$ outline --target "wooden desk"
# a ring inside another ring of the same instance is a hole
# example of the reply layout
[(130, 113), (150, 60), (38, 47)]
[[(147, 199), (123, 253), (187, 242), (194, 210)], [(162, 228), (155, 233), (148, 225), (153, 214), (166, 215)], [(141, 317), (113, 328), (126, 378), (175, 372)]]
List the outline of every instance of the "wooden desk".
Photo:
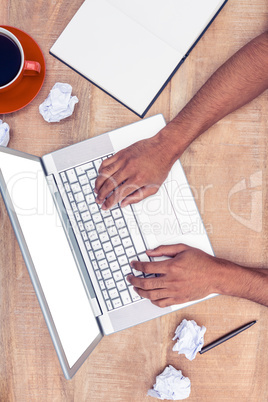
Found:
[[(88, 401), (128, 402), (153, 401), (145, 392), (154, 385), (155, 378), (168, 364), (172, 364), (191, 379), (192, 389), (189, 401), (241, 401), (260, 402), (268, 400), (268, 359), (267, 355), (268, 333), (268, 309), (246, 300), (220, 296), (216, 298), (116, 334), (104, 338), (73, 379), (69, 382), (64, 379), (53, 346), (3, 203), (0, 199), (0, 300), (1, 334), (0, 353), (0, 400), (26, 402), (39, 401), (81, 402)], [(181, 159), (209, 234), (216, 255), (233, 260), (238, 263), (262, 267), (267, 266), (268, 252), (267, 240), (268, 217), (265, 205), (267, 201), (267, 138), (268, 92), (256, 100), (219, 122), (191, 146)], [(38, 42), (44, 53), (47, 67), (47, 74), (43, 88), (34, 101), (24, 109), (12, 114), (0, 116), (11, 128), (10, 147), (40, 156), (43, 154), (138, 120), (139, 118), (49, 54), (49, 49), (83, 1), (65, 0), (1, 0), (0, 24), (11, 25), (26, 31)], [(169, 122), (218, 66), (250, 39), (267, 29), (268, 4), (266, 0), (237, 1), (230, 0), (223, 10), (150, 110), (147, 116), (162, 113)], [(184, 317), (207, 327), (206, 343), (256, 318), (259, 322), (249, 330), (191, 362), (172, 351), (174, 330)], [(56, 124), (46, 124), (37, 109), (57, 81), (70, 83), (79, 100), (73, 116)], [(251, 175), (262, 174), (262, 184), (256, 189), (258, 202), (251, 204), (254, 188), (234, 193), (228, 205), (228, 196), (235, 185), (245, 178), (248, 187)], [(255, 227), (251, 228), (252, 218), (257, 220)]]

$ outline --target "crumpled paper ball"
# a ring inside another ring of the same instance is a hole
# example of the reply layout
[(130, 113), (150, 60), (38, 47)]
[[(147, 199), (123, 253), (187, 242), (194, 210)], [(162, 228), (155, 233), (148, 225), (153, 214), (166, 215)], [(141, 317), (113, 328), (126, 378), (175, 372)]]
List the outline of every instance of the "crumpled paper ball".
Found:
[(204, 344), (204, 335), (206, 331), (206, 327), (202, 326), (202, 327), (198, 326), (194, 320), (189, 320), (183, 319), (180, 325), (176, 328), (175, 335), (173, 339), (174, 340), (178, 339), (176, 343), (173, 347), (172, 351), (178, 351), (178, 354), (185, 354), (187, 359), (192, 360), (196, 357), (196, 355), (202, 348)]
[(56, 83), (51, 90), (48, 97), (46, 99), (39, 107), (39, 112), (47, 122), (58, 122), (63, 119), (73, 114), (75, 104), (78, 103), (78, 98), (75, 96), (71, 96), (72, 86), (66, 83)]
[(147, 395), (163, 400), (182, 400), (188, 398), (190, 394), (191, 388), (191, 383), (189, 378), (183, 376), (181, 370), (176, 370), (172, 365), (168, 365), (165, 369), (161, 374), (156, 377), (156, 384), (154, 384), (153, 388), (148, 391)]
[(10, 138), (9, 132), (10, 128), (8, 124), (4, 122), (0, 119), (0, 146), (4, 146), (6, 147), (8, 145)]

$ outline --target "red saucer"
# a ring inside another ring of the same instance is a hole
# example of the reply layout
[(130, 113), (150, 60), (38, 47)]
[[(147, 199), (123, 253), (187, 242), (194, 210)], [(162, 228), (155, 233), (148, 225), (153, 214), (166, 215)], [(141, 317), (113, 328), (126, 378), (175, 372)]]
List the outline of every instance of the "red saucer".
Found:
[(5, 114), (13, 112), (21, 109), (30, 103), (36, 96), (39, 92), (43, 84), (45, 76), (45, 62), (43, 54), (40, 48), (33, 38), (26, 33), (16, 28), (8, 26), (1, 25), (1, 27), (8, 30), (14, 34), (18, 39), (21, 43), (24, 50), (25, 56), (25, 60), (29, 60), (38, 61), (41, 66), (41, 73), (34, 77), (29, 77), (25, 76), (17, 86), (13, 89), (6, 92), (0, 93), (0, 114)]

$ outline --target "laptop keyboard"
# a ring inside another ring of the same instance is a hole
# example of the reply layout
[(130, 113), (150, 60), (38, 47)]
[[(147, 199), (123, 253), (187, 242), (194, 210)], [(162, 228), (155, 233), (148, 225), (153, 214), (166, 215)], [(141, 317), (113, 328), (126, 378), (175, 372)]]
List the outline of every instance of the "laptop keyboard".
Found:
[[(117, 204), (110, 210), (101, 210), (101, 206), (95, 202), (96, 195), (93, 191), (99, 168), (103, 160), (113, 155), (108, 155), (60, 173), (61, 178), (75, 217), (83, 240), (94, 270), (94, 272), (100, 288), (108, 310), (112, 310), (137, 301), (142, 298), (133, 290), (133, 286), (126, 280), (126, 276), (131, 273), (136, 276), (143, 277), (155, 276), (153, 275), (145, 275), (141, 272), (131, 268), (130, 263), (134, 259), (142, 261), (150, 261), (149, 257), (145, 254), (146, 247), (140, 231), (137, 224), (131, 236), (126, 223), (126, 209), (122, 208)], [(136, 222), (133, 213), (132, 207), (128, 206), (128, 220), (131, 213), (132, 215), (131, 222)]]

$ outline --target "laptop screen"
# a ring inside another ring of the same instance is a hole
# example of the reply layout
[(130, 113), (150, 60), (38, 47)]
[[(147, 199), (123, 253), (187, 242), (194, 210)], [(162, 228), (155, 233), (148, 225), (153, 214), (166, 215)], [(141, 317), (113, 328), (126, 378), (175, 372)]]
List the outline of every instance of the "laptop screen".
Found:
[[(55, 327), (56, 329), (56, 339), (60, 339), (61, 346), (63, 350), (70, 368), (74, 365), (81, 356), (100, 334), (99, 328), (92, 310), (77, 267), (62, 226), (44, 175), (39, 158), (17, 156), (16, 152), (8, 150), (0, 152), (0, 175), (1, 189), (10, 214), (18, 218), (12, 221), (18, 224), (15, 228), (16, 233), (19, 237), (20, 245), (25, 258), (29, 254), (31, 264), (27, 264), (28, 269), (42, 308), (48, 306), (48, 311), (43, 311), (49, 328), (52, 333), (52, 338), (55, 344)], [(58, 352), (59, 345), (55, 345)], [(8, 205), (11, 199), (12, 205)], [(33, 280), (37, 275), (37, 281)], [(7, 195), (4, 186), (7, 190)]]

